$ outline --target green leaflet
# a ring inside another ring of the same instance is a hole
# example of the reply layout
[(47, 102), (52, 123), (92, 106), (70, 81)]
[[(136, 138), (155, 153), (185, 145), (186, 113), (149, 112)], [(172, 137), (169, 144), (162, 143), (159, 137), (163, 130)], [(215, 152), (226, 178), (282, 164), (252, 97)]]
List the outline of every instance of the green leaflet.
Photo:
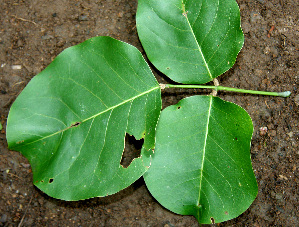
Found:
[(207, 1), (201, 0), (139, 0), (137, 14), (137, 28), (139, 37), (149, 59), (154, 65), (159, 70), (176, 82), (194, 84), (202, 84), (210, 81), (222, 74), (233, 66), (237, 55), (243, 46), (244, 38), (240, 25), (240, 14), (238, 6), (235, 0), (211, 0)]
[[(139, 51), (131, 45), (118, 41), (109, 37), (96, 37), (63, 51), (46, 69), (32, 79), (13, 104), (8, 117), (7, 130), (7, 139), (9, 148), (20, 151), (31, 163), (35, 185), (50, 196), (65, 200), (77, 200), (106, 195), (115, 193), (127, 187), (141, 176), (148, 169), (150, 156), (155, 143), (155, 128), (161, 109), (161, 97), (159, 85)], [(134, 159), (128, 168), (121, 167), (120, 162), (124, 148), (124, 140), (126, 132), (138, 139), (144, 138), (144, 144), (142, 149), (141, 158)]]
[(156, 147), (151, 166), (144, 176), (147, 187), (158, 202), (175, 213), (195, 216), (199, 222), (205, 224), (222, 222), (237, 217), (247, 209), (256, 197), (258, 190), (250, 159), (250, 143), (253, 130), (252, 122), (245, 110), (235, 104), (224, 101), (217, 97), (207, 96), (194, 96), (182, 100), (176, 105), (171, 106), (162, 111), (157, 127), (156, 138)]

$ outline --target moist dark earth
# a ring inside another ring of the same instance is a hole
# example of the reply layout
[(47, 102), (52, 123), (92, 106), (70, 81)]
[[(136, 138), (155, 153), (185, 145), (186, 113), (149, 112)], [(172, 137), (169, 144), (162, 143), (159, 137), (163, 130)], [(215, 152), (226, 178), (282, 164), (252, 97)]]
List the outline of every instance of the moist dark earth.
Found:
[[(135, 23), (137, 0), (108, 0), (104, 1), (94, 0), (50, 0), (46, 1), (28, 0), (0, 0), (0, 19), (0, 119), (3, 126), (0, 135), (0, 226), (162, 226), (166, 227), (181, 226), (200, 226), (194, 217), (177, 215), (164, 208), (151, 196), (142, 179), (115, 195), (75, 202), (68, 202), (52, 199), (33, 186), (31, 169), (27, 160), (18, 152), (8, 150), (5, 134), (6, 130), (6, 122), (10, 106), (32, 77), (40, 72), (64, 49), (95, 36), (111, 36), (134, 45), (144, 54), (142, 47), (138, 38)], [(274, 91), (291, 91), (292, 95), (288, 98), (249, 95), (220, 92), (218, 96), (241, 106), (247, 111), (253, 120), (254, 128), (251, 151), (252, 164), (259, 188), (258, 196), (248, 210), (235, 219), (216, 225), (219, 226), (298, 226), (298, 160), (299, 150), (298, 145), (299, 135), (298, 120), (299, 112), (298, 67), (298, 9), (298, 0), (237, 0), (240, 7), (242, 26), (245, 36), (245, 43), (233, 68), (219, 78), (220, 85), (246, 89)], [(210, 94), (205, 90), (194, 90), (170, 89), (162, 92), (163, 108), (191, 95), (200, 94)], [(126, 150), (129, 154), (127, 159), (138, 151), (138, 146), (129, 137), (126, 142)], [(161, 83), (171, 82), (153, 68), (157, 80)], [(259, 129), (267, 126), (267, 132)]]

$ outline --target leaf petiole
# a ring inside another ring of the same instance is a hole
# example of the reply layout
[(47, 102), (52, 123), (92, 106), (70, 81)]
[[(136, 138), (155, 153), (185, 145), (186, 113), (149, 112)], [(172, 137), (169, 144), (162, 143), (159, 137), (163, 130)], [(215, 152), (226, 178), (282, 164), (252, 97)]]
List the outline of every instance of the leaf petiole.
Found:
[(283, 97), (288, 97), (292, 94), (291, 93), (290, 91), (280, 92), (276, 92), (260, 91), (248, 90), (236, 88), (227, 87), (219, 86), (200, 85), (182, 85), (164, 84), (160, 84), (161, 89), (174, 88), (190, 88), (195, 89), (199, 88), (204, 89), (213, 89), (217, 91), (221, 90), (228, 91), (243, 93), (253, 94), (260, 95), (276, 96)]

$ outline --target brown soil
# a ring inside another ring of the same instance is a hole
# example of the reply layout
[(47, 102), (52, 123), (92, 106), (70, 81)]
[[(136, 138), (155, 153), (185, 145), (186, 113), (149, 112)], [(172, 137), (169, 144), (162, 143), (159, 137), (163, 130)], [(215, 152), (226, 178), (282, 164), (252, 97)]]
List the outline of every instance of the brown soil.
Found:
[[(177, 215), (161, 207), (149, 193), (141, 179), (128, 188), (115, 195), (104, 198), (97, 198), (76, 202), (66, 202), (52, 199), (32, 185), (32, 173), (27, 161), (20, 153), (8, 150), (5, 135), (5, 125), (9, 109), (12, 103), (31, 78), (47, 66), (57, 54), (67, 47), (77, 44), (93, 36), (108, 35), (134, 45), (143, 52), (136, 32), (135, 19), (137, 0), (86, 0), (50, 0), (46, 1), (26, 0), (1, 0), (0, 15), (1, 26), (0, 31), (0, 110), (1, 122), (4, 126), (0, 134), (0, 226), (16, 226), (20, 223), (24, 226), (198, 226), (194, 217)], [(251, 151), (253, 167), (259, 186), (259, 193), (255, 201), (247, 211), (237, 218), (216, 226), (298, 226), (298, 144), (299, 136), (298, 121), (299, 117), (298, 64), (298, 0), (237, 0), (241, 9), (242, 25), (245, 35), (245, 45), (238, 57), (236, 65), (229, 72), (219, 77), (220, 85), (272, 91), (293, 91), (290, 98), (281, 98), (236, 94), (220, 92), (219, 96), (226, 100), (234, 102), (248, 111), (254, 123), (254, 132)], [(163, 107), (176, 103), (182, 98), (200, 92), (192, 90), (184, 91), (179, 88), (163, 92)], [(260, 132), (260, 127), (268, 127), (267, 133)], [(157, 74), (157, 78), (161, 83), (166, 79)]]

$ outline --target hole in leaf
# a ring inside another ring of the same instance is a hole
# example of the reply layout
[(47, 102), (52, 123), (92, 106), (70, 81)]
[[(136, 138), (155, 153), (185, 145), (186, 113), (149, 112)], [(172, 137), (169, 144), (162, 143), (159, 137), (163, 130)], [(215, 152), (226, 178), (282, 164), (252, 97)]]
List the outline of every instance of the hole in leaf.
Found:
[(178, 106), (177, 109), (180, 109), (181, 107), (182, 106)]
[(134, 159), (140, 157), (141, 150), (144, 140), (145, 139), (136, 140), (134, 136), (130, 136), (129, 134), (126, 134), (125, 141), (125, 147), (120, 164), (125, 168), (126, 168), (130, 165), (133, 160)]
[(55, 180), (52, 178), (51, 178), (49, 179), (49, 183), (51, 183)]

